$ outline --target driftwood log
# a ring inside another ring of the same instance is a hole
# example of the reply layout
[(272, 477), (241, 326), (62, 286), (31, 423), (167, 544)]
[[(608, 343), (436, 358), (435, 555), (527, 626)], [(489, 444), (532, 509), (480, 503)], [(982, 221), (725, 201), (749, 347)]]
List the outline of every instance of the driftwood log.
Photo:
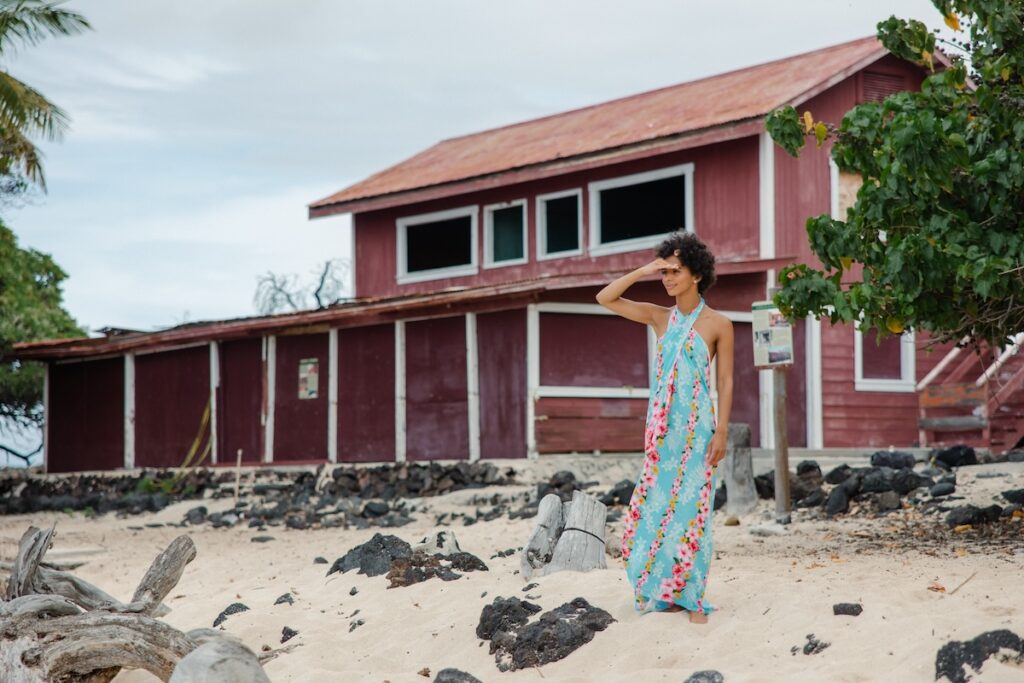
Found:
[(563, 503), (557, 495), (549, 494), (540, 501), (535, 527), (521, 554), (521, 575), (526, 579), (565, 570), (583, 571), (606, 568), (605, 549), (606, 506), (592, 496), (581, 491), (574, 491), (571, 501)]
[[(267, 681), (254, 654), (241, 644), (215, 632), (198, 632), (186, 634), (158, 620), (155, 616), (170, 611), (161, 602), (179, 581), (185, 566), (197, 556), (194, 544), (187, 536), (179, 536), (153, 562), (128, 604), (121, 603), (94, 586), (70, 574), (41, 566), (56, 531), (30, 527), (23, 536), (14, 562), (8, 564), (10, 570), (5, 601), (0, 602), (0, 681), (7, 683), (41, 683), (45, 681), (104, 683), (111, 680), (122, 668), (143, 668), (164, 681), (172, 679), (178, 683)], [(179, 665), (195, 653), (199, 653), (179, 672)], [(218, 638), (227, 644), (218, 647)]]

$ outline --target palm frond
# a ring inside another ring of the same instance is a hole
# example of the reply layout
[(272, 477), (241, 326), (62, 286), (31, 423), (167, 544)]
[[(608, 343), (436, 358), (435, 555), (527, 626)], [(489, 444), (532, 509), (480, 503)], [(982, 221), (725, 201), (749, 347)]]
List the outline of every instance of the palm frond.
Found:
[(45, 192), (46, 184), (42, 166), (42, 154), (30, 140), (19, 130), (15, 128), (0, 128), (0, 175), (7, 175), (20, 174), (37, 185)]
[(69, 121), (65, 112), (59, 107), (48, 100), (39, 92), (0, 69), (0, 128), (15, 128), (30, 136), (40, 136), (49, 140), (59, 140), (68, 127)]
[(60, 8), (61, 3), (48, 0), (1, 0), (0, 5), (0, 54), (18, 45), (33, 45), (50, 36), (69, 35), (76, 34), (92, 27), (80, 13)]

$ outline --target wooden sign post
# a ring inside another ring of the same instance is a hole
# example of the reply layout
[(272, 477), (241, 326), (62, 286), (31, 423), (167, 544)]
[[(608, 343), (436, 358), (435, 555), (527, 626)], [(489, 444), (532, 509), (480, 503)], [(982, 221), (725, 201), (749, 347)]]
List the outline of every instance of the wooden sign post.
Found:
[(771, 301), (754, 302), (752, 309), (754, 364), (761, 372), (770, 371), (773, 375), (773, 394), (775, 449), (774, 460), (775, 470), (774, 493), (776, 522), (787, 525), (791, 520), (791, 507), (789, 477), (788, 438), (786, 407), (787, 400), (786, 375), (793, 362), (793, 338), (791, 324)]

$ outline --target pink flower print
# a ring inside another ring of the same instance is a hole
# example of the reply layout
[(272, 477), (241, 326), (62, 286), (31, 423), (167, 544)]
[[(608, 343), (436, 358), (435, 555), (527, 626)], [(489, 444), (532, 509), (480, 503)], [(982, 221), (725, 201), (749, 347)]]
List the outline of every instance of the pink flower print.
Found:
[(671, 589), (668, 590), (663, 590), (659, 595), (659, 600), (667, 602), (673, 602), (673, 597)]
[(640, 511), (638, 507), (634, 507), (629, 510), (629, 516), (632, 520), (637, 521), (639, 520), (641, 516)]
[[(699, 542), (696, 540), (692, 540), (689, 545), (690, 550), (695, 553), (699, 551)], [(698, 531), (698, 539), (700, 535)]]
[(692, 559), (687, 558), (687, 559), (683, 561), (682, 566), (685, 572), (690, 572), (693, 568), (693, 563)]
[(683, 565), (677, 562), (673, 565), (672, 572), (673, 576), (680, 576), (684, 573)]
[(684, 575), (677, 576), (679, 577), (674, 577), (673, 582), (674, 593), (680, 593), (686, 586), (686, 581), (688, 577)]

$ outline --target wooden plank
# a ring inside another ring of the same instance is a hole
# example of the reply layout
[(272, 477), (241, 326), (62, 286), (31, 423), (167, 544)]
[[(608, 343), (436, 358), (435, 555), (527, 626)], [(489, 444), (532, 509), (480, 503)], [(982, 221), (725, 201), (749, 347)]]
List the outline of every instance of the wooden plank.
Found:
[(643, 447), (644, 419), (612, 418), (598, 419), (558, 418), (556, 419), (538, 420), (536, 424), (538, 451), (542, 453), (583, 452), (599, 451), (604, 452), (640, 452)]
[(946, 417), (920, 418), (918, 422), (920, 428), (931, 431), (969, 431), (982, 429), (988, 425), (988, 420), (980, 416), (954, 416)]
[(988, 389), (987, 385), (978, 386), (972, 383), (966, 383), (931, 385), (919, 393), (919, 405), (921, 409), (934, 408), (971, 407), (988, 404)]
[(567, 398), (542, 398), (537, 401), (536, 408), (536, 415), (540, 418), (634, 418), (645, 419), (648, 401), (644, 399)]

